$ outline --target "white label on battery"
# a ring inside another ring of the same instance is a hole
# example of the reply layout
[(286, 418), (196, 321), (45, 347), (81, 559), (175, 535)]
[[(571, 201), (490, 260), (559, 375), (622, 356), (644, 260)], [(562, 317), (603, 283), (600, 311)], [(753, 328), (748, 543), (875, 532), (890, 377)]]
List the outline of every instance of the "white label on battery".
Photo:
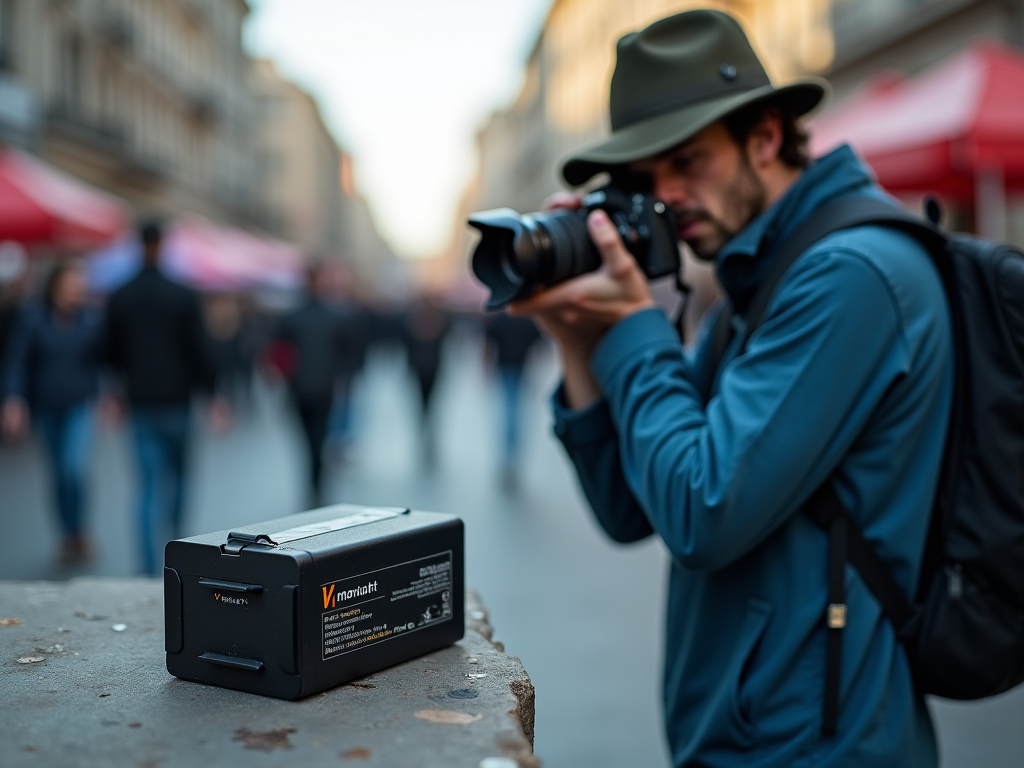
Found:
[(453, 619), (453, 568), (452, 551), (443, 552), (322, 585), (322, 659), (326, 660)]
[(390, 510), (381, 508), (363, 507), (362, 511), (346, 516), (293, 528), (277, 533), (268, 534), (274, 543), (281, 544), (313, 536), (375, 522), (400, 516), (404, 510)]

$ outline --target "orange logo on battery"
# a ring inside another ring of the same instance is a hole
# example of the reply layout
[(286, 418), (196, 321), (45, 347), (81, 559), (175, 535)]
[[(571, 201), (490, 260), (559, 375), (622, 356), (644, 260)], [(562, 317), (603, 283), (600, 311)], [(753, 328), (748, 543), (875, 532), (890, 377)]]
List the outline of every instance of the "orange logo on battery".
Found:
[(323, 587), (324, 609), (327, 609), (329, 605), (332, 606), (334, 605), (334, 597), (335, 585), (331, 585), (329, 591), (327, 587)]
[(214, 593), (215, 600), (219, 600), (220, 598), (220, 593)]

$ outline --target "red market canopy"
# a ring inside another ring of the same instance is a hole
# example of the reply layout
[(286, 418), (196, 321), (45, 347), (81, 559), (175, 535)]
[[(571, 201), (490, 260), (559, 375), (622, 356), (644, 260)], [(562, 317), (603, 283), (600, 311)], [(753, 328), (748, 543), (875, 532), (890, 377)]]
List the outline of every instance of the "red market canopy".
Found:
[(975, 200), (978, 177), (995, 178), (1011, 190), (1024, 190), (1024, 54), (994, 42), (979, 42), (961, 53), (910, 79), (894, 73), (884, 73), (846, 101), (811, 122), (813, 155), (818, 156), (847, 141), (870, 163), (882, 185), (893, 192), (930, 192), (967, 201)]
[(302, 252), (291, 244), (231, 227), (219, 226), (199, 217), (178, 221), (171, 229), (165, 242), (164, 261), (170, 271), (200, 288), (215, 289), (227, 289), (259, 286), (285, 288), (295, 287), (300, 281), (305, 262)]
[(28, 246), (45, 245), (61, 248), (87, 249), (108, 243), (130, 225), (130, 214), (127, 205), (115, 197), (92, 187), (16, 149), (4, 148), (0, 150), (0, 241), (13, 240)]

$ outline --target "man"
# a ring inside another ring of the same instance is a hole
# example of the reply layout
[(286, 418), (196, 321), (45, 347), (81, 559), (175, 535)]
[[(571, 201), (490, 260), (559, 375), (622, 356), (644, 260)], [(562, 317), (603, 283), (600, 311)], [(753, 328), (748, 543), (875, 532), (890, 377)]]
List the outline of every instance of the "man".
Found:
[(350, 328), (345, 316), (325, 302), (325, 294), (329, 289), (328, 274), (323, 265), (312, 265), (307, 274), (307, 296), (302, 305), (282, 318), (277, 334), (278, 341), (286, 343), (294, 356), (293, 364), (287, 376), (292, 397), (301, 424), (309, 458), (309, 487), (310, 503), (314, 506), (322, 502), (323, 449), (335, 394), (335, 387), (350, 346), (353, 342)]
[[(136, 276), (112, 294), (107, 308), (106, 351), (109, 364), (122, 380), (129, 409), (140, 473), (139, 530), (143, 573), (155, 574), (161, 563), (160, 548), (168, 534), (173, 538), (181, 537), (191, 397), (199, 391), (212, 394), (215, 376), (198, 298), (193, 291), (168, 279), (159, 272), (162, 237), (160, 226), (150, 223), (140, 229), (144, 265)], [(214, 429), (225, 428), (230, 413), (225, 401), (212, 399), (209, 418)]]
[(420, 416), (422, 456), (422, 466), (425, 471), (432, 472), (437, 468), (437, 427), (434, 411), (436, 384), (442, 365), (444, 343), (451, 328), (451, 321), (435, 296), (424, 293), (416, 296), (402, 318), (402, 339), (406, 349), (408, 362), (416, 381), (420, 394)]
[[(555, 400), (556, 431), (570, 454), (596, 516), (611, 537), (626, 543), (659, 534), (672, 555), (665, 655), (664, 701), (667, 733), (675, 763), (681, 766), (935, 766), (937, 761), (932, 725), (891, 625), (855, 571), (846, 567), (847, 611), (842, 650), (838, 729), (831, 736), (822, 729), (826, 649), (827, 537), (799, 508), (830, 477), (842, 503), (906, 590), (914, 594), (940, 463), (952, 392), (952, 340), (943, 288), (926, 252), (907, 235), (867, 225), (827, 236), (804, 252), (781, 281), (756, 332), (741, 351), (734, 340), (714, 386), (705, 391), (710, 341), (703, 339), (692, 358), (684, 357), (672, 326), (654, 305), (642, 274), (603, 212), (588, 218), (589, 233), (603, 256), (601, 269), (521, 301), (513, 311), (535, 315), (559, 344), (566, 376)], [(655, 196), (678, 213), (680, 238), (701, 258), (711, 260), (740, 321), (777, 248), (814, 210), (837, 198), (884, 195), (848, 146), (808, 164), (799, 118), (819, 102), (826, 87), (814, 79), (774, 88), (736, 22), (720, 12), (694, 11), (667, 18), (621, 39), (611, 89), (611, 140), (570, 159), (562, 171), (568, 182), (579, 185), (601, 170), (648, 174)]]

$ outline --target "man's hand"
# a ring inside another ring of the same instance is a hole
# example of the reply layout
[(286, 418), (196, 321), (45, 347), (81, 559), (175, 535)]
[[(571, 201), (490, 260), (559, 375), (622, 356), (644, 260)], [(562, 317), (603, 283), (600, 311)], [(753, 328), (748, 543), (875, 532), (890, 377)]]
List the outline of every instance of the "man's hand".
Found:
[(593, 211), (587, 219), (588, 231), (602, 258), (602, 265), (598, 270), (537, 293), (528, 298), (510, 305), (509, 312), (515, 315), (533, 315), (544, 330), (557, 341), (561, 350), (565, 369), (565, 390), (570, 407), (582, 408), (601, 398), (601, 392), (589, 368), (589, 362), (594, 350), (607, 331), (622, 319), (655, 305), (645, 277), (632, 255), (626, 249), (609, 217), (602, 211)]
[(17, 439), (28, 433), (30, 424), (30, 417), (27, 405), (21, 397), (11, 396), (4, 401), (2, 411), (2, 433), (10, 439)]

